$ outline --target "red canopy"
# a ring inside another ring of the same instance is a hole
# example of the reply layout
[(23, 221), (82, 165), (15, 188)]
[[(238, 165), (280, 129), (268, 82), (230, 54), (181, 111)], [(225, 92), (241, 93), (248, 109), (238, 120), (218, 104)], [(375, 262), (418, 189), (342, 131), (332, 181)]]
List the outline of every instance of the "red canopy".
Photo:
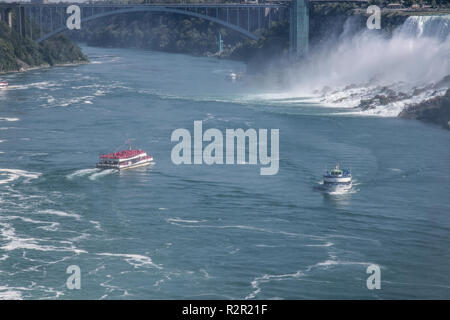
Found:
[(138, 150), (125, 150), (113, 153), (101, 155), (100, 156), (101, 159), (123, 159), (133, 157), (138, 155), (144, 153), (144, 151), (140, 149), (136, 149)]

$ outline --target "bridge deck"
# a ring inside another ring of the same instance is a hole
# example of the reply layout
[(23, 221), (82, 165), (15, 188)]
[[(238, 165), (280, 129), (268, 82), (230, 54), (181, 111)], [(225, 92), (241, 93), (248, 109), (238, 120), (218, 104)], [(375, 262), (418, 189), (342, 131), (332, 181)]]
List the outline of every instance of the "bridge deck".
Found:
[(0, 3), (0, 7), (14, 7), (18, 6), (29, 7), (36, 7), (40, 6), (47, 7), (66, 7), (72, 4), (79, 6), (80, 8), (82, 7), (109, 8), (117, 8), (140, 7), (174, 7), (178, 8), (182, 7), (187, 8), (235, 8), (239, 7), (246, 8), (273, 8), (286, 7), (290, 5), (290, 1), (284, 1), (286, 2), (274, 3), (248, 4), (243, 3), (217, 4), (182, 4), (170, 3), (166, 4), (162, 3), (152, 4), (107, 4), (73, 3), (65, 2), (41, 4), (43, 3), (32, 3), (28, 2), (16, 3)]
[[(66, 7), (71, 4), (75, 4), (81, 7), (104, 7), (102, 8), (141, 6), (167, 7), (188, 8), (203, 8), (207, 7), (212, 8), (234, 8), (238, 7), (253, 8), (276, 8), (290, 6), (292, 0), (278, 0), (274, 1), (270, 1), (259, 3), (224, 3), (226, 4), (216, 3), (188, 4), (182, 3), (171, 3), (141, 4), (116, 4), (94, 3), (60, 3), (45, 3), (47, 4), (40, 3), (22, 2), (4, 3), (0, 3), (0, 7), (4, 7), (23, 6), (28, 7), (32, 6), (34, 7), (39, 6)], [(309, 0), (309, 2), (322, 2), (326, 3), (337, 2), (358, 2), (365, 3), (369, 0)]]

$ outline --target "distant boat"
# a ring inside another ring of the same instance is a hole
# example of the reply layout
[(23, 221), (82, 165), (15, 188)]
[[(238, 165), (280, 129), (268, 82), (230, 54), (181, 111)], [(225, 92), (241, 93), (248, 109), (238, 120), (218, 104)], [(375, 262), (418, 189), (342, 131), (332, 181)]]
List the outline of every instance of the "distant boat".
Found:
[(4, 81), (0, 81), (0, 88), (4, 88), (8, 87), (8, 82)]
[(346, 169), (342, 170), (339, 167), (339, 163), (337, 163), (334, 169), (330, 171), (327, 171), (323, 178), (324, 185), (338, 186), (341, 185), (351, 185), (352, 181), (352, 176), (350, 170)]
[(122, 170), (127, 169), (149, 165), (153, 160), (153, 156), (149, 155), (144, 151), (140, 149), (133, 150), (130, 146), (127, 150), (106, 154), (100, 155), (100, 160), (95, 167), (102, 169), (113, 169)]
[(242, 79), (242, 75), (241, 73), (237, 73), (231, 72), (225, 77), (229, 80), (233, 81)]

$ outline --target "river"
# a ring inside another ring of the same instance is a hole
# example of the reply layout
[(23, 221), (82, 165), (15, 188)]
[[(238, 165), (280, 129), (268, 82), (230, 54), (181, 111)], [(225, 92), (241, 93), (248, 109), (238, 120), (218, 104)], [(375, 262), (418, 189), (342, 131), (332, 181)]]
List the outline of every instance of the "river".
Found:
[[(2, 76), (11, 85), (0, 92), (0, 297), (23, 299), (59, 298), (64, 299), (210, 299), (395, 298), (450, 298), (450, 256), (448, 248), (450, 241), (450, 172), (450, 134), (441, 128), (410, 120), (349, 114), (347, 109), (327, 107), (308, 98), (283, 97), (283, 87), (268, 86), (257, 76), (245, 75), (245, 64), (233, 61), (130, 49), (107, 49), (82, 46), (91, 64), (38, 70)], [(192, 132), (195, 120), (202, 120), (204, 129), (279, 129), (279, 170), (276, 175), (261, 176), (259, 165), (175, 165), (171, 160), (173, 129), (185, 128)], [(98, 154), (115, 151), (128, 140), (155, 157), (154, 166), (119, 172), (95, 170)], [(337, 161), (352, 169), (354, 181), (351, 191), (340, 193), (327, 193), (321, 187), (322, 174)], [(381, 272), (381, 289), (369, 290), (366, 285), (368, 265), (379, 265)], [(79, 266), (81, 273), (81, 288), (70, 290), (66, 285), (70, 265)], [(225, 78), (231, 71), (244, 73), (243, 80), (230, 81)]]

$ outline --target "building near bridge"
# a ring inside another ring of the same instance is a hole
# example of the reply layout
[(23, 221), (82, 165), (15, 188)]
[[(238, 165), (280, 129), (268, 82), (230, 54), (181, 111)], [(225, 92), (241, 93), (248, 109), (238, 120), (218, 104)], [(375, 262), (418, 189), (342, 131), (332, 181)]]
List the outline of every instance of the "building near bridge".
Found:
[(400, 3), (391, 3), (387, 5), (387, 8), (392, 9), (396, 9), (403, 8), (403, 5)]

